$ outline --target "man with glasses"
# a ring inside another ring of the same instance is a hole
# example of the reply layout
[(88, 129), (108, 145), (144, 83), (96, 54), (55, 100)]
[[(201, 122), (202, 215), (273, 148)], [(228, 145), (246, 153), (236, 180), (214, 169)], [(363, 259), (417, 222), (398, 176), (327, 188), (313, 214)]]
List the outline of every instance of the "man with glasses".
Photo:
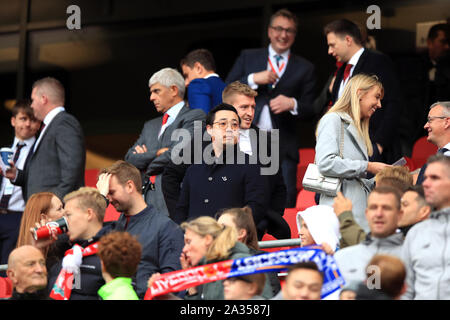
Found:
[(249, 156), (240, 151), (237, 145), (239, 138), (239, 129), (241, 121), (235, 108), (228, 104), (223, 103), (212, 109), (208, 114), (206, 120), (206, 131), (212, 142), (203, 151), (202, 164), (192, 164), (187, 170), (183, 180), (180, 196), (172, 219), (179, 224), (185, 221), (201, 216), (209, 216), (214, 217), (218, 211), (225, 208), (250, 206), (256, 225), (263, 219), (267, 207), (268, 197), (265, 193), (267, 181), (260, 174), (260, 166), (249, 161)]
[[(446, 101), (442, 102), (437, 102), (431, 105), (430, 110), (428, 114), (427, 121), (424, 127), (428, 134), (427, 140), (435, 145), (439, 148), (437, 153), (441, 153), (447, 156), (450, 156), (450, 101)], [(417, 180), (416, 184), (422, 184), (424, 179), (424, 175), (427, 165), (424, 165), (420, 171)]]
[(298, 150), (299, 146), (297, 136), (298, 120), (308, 119), (313, 116), (312, 105), (315, 97), (314, 92), (315, 78), (313, 65), (305, 59), (292, 53), (291, 48), (295, 40), (297, 29), (297, 17), (291, 12), (285, 9), (281, 9), (272, 15), (268, 29), (269, 47), (243, 50), (231, 70), (226, 79), (227, 84), (237, 80), (248, 85), (259, 93), (256, 97), (255, 124), (261, 129), (267, 130), (278, 129), (280, 134), (280, 161), (287, 190), (287, 207), (294, 207), (296, 200), (296, 172), (299, 159)]

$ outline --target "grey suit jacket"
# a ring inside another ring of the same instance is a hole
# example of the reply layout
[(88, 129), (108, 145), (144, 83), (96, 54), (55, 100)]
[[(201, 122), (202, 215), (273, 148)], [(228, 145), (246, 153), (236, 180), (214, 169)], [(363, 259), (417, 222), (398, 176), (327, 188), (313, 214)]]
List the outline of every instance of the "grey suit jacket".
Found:
[[(342, 178), (342, 193), (352, 201), (354, 214), (356, 222), (368, 233), (370, 231), (365, 216), (365, 209), (367, 205), (367, 197), (374, 184), (372, 180), (366, 179), (366, 171), (369, 159), (368, 158), (367, 149), (363, 140), (360, 136), (350, 116), (345, 113), (330, 113), (323, 116), (318, 124), (315, 161), (320, 171), (323, 175)], [(339, 152), (341, 125), (344, 125), (344, 143), (343, 158), (341, 158)], [(333, 205), (333, 197), (326, 196), (322, 194), (320, 198), (320, 204)]]
[[(146, 122), (138, 140), (134, 144), (128, 151), (125, 157), (125, 161), (129, 162), (138, 168), (143, 174), (152, 175), (158, 175), (162, 173), (165, 166), (169, 164), (172, 150), (179, 142), (178, 140), (172, 141), (172, 134), (177, 129), (185, 129), (189, 132), (191, 137), (193, 137), (194, 127), (194, 121), (204, 121), (206, 117), (205, 113), (199, 109), (191, 109), (185, 104), (181, 109), (173, 123), (168, 126), (159, 139), (158, 136), (162, 123), (162, 116)], [(144, 143), (148, 151), (145, 153), (133, 153), (137, 145), (142, 146)], [(156, 157), (157, 151), (162, 148), (169, 148), (169, 150)], [(184, 144), (190, 142), (182, 140)]]
[(84, 174), (86, 157), (84, 137), (81, 126), (75, 117), (64, 111), (57, 114), (47, 127), (35, 151), (30, 150), (23, 170), (18, 170), (18, 174), (16, 179), (13, 183), (22, 187), (24, 199), (27, 200), (34, 193), (46, 191), (52, 192), (62, 199), (68, 193), (84, 186)]

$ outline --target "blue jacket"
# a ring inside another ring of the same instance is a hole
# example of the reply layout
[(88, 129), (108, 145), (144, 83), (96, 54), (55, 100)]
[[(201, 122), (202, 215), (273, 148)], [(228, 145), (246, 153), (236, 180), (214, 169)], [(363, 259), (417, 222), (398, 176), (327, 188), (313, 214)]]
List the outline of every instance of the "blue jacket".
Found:
[(118, 231), (126, 231), (133, 235), (135, 235), (142, 246), (142, 254), (133, 285), (135, 285), (137, 295), (142, 299), (147, 289), (147, 281), (154, 272), (165, 273), (181, 269), (179, 260), (184, 243), (184, 237), (183, 232), (180, 227), (176, 224), (166, 215), (158, 212), (150, 204), (141, 212), (133, 216), (129, 216), (129, 221), (126, 229), (127, 217), (122, 213), (115, 225), (114, 229)]
[(190, 82), (188, 87), (187, 94), (190, 109), (199, 109), (203, 110), (207, 114), (214, 107), (222, 102), (222, 92), (226, 86), (220, 77), (216, 76), (212, 76), (208, 78), (199, 78), (195, 79)]

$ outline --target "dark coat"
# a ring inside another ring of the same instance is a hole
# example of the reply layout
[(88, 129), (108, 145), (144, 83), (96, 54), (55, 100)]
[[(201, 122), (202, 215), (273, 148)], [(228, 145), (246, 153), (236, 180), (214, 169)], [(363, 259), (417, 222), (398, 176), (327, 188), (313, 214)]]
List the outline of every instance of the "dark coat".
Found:
[(142, 253), (141, 260), (136, 274), (134, 283), (137, 295), (142, 299), (147, 289), (147, 282), (151, 275), (156, 272), (165, 273), (181, 269), (180, 261), (179, 260), (184, 243), (184, 237), (183, 232), (180, 227), (164, 214), (158, 212), (151, 206), (149, 206), (138, 214), (129, 217), (129, 221), (126, 230), (125, 227), (127, 218), (123, 213), (115, 224), (114, 229), (120, 231), (126, 231), (133, 235), (135, 235), (142, 246)]
[[(183, 182), (180, 196), (173, 219), (177, 224), (202, 216), (209, 216), (214, 217), (219, 210), (228, 208), (249, 206), (252, 210), (254, 221), (257, 226), (264, 217), (268, 206), (267, 181), (260, 174), (261, 167), (257, 164), (250, 164), (248, 155), (241, 153), (235, 145), (233, 155), (227, 154), (223, 155), (223, 164), (216, 163), (210, 164), (204, 163), (191, 165), (187, 170)], [(237, 158), (244, 159), (245, 163), (239, 164)]]

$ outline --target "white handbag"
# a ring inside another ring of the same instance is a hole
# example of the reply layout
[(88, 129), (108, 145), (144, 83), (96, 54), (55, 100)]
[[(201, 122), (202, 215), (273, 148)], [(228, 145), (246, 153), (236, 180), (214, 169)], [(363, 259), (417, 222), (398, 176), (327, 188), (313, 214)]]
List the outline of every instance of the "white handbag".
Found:
[[(341, 178), (325, 176), (320, 173), (318, 166), (314, 163), (310, 163), (308, 166), (302, 181), (303, 188), (306, 190), (322, 194), (333, 197), (337, 196), (337, 192), (341, 190), (342, 180)], [(340, 149), (339, 147), (340, 158), (343, 158), (344, 134), (343, 121), (341, 121)]]

